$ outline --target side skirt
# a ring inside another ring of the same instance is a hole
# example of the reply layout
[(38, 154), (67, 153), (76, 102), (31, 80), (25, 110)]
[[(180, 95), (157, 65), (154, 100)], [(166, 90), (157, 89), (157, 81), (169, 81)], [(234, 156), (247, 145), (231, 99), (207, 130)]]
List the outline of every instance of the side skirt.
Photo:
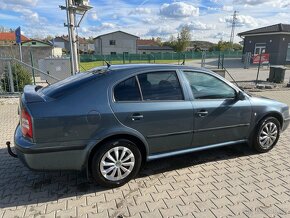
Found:
[(247, 142), (246, 138), (245, 140), (232, 141), (223, 143), (216, 144), (203, 146), (201, 147), (195, 147), (188, 149), (181, 150), (164, 153), (150, 155), (147, 157), (147, 161), (151, 161), (156, 159), (169, 157), (172, 156), (185, 154), (193, 152), (205, 150), (213, 148), (221, 147), (236, 144), (245, 143)]

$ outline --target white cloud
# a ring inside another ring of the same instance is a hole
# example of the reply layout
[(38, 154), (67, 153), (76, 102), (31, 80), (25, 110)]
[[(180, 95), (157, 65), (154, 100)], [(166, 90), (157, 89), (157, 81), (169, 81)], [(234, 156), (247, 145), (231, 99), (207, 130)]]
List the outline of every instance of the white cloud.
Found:
[(273, 0), (235, 0), (234, 2), (235, 4), (250, 5), (258, 5), (263, 4), (269, 2), (273, 2)]
[[(241, 27), (245, 26), (246, 27), (250, 28), (257, 27), (259, 26), (258, 22), (259, 21), (251, 16), (245, 15), (238, 15), (237, 18), (236, 22), (236, 26)], [(232, 16), (228, 16), (226, 17), (218, 19), (221, 21), (219, 22), (228, 23), (226, 24), (231, 25), (233, 20)]]
[(190, 4), (183, 2), (174, 2), (170, 4), (168, 4), (166, 3), (161, 6), (160, 10), (160, 14), (166, 17), (179, 18), (186, 17), (190, 17), (199, 16), (199, 8), (196, 7)]
[(38, 0), (2, 0), (3, 3), (14, 5), (21, 5), (26, 7), (27, 6), (36, 6), (38, 2)]
[[(193, 21), (185, 25), (188, 26), (191, 30), (212, 30), (216, 28), (217, 27), (213, 24), (209, 24), (203, 23), (199, 21)], [(184, 25), (180, 25), (183, 26), (184, 26)]]
[(211, 35), (211, 37), (215, 39), (227, 41), (229, 37), (229, 34), (224, 32), (218, 32)]
[(222, 11), (233, 11), (234, 10), (233, 6), (229, 5), (224, 5), (222, 9), (224, 10)]
[(166, 25), (164, 26), (158, 27), (149, 29), (149, 30), (146, 35), (146, 36), (150, 36), (154, 37), (156, 36), (160, 36), (164, 37), (164, 36), (168, 37), (170, 35), (174, 34), (176, 31), (176, 29), (171, 26)]
[(151, 14), (152, 13), (152, 9), (148, 8), (140, 7), (138, 7), (134, 9), (128, 14)]
[(93, 20), (99, 20), (99, 18), (97, 12), (94, 10), (90, 12), (89, 17), (90, 18)]

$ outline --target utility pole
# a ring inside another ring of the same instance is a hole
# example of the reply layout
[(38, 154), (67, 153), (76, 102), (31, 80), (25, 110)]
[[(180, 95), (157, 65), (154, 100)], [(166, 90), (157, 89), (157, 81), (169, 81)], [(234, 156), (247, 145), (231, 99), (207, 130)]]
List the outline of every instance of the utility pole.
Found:
[(234, 40), (234, 35), (235, 29), (237, 18), (237, 13), (239, 12), (235, 11), (234, 12), (233, 17), (231, 31), (230, 42), (231, 48), (233, 46)]
[[(68, 27), (68, 32), (70, 47), (70, 52), (71, 66), (72, 74), (76, 74), (79, 70), (79, 66), (78, 49), (76, 33), (75, 34), (76, 29), (80, 24), (83, 18), (87, 11), (91, 9), (92, 7), (88, 5), (89, 0), (65, 0), (66, 2), (66, 6), (60, 6), (61, 10), (66, 10), (67, 16), (67, 24), (63, 24)], [(78, 23), (77, 23), (76, 19), (76, 15), (81, 15), (81, 17)]]

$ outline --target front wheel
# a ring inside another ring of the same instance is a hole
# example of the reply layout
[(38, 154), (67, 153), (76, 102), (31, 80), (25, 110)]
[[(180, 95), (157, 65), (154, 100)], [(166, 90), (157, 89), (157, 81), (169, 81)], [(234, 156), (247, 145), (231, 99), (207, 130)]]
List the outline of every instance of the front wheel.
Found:
[(103, 144), (100, 150), (94, 154), (91, 167), (94, 180), (99, 184), (106, 187), (112, 188), (121, 186), (129, 181), (136, 176), (139, 171), (141, 164), (142, 159), (141, 154), (137, 146), (132, 142), (123, 138), (118, 140), (114, 140)]
[(268, 117), (264, 119), (258, 124), (253, 141), (253, 146), (255, 150), (261, 153), (267, 152), (268, 151), (272, 149), (276, 144), (279, 138), (280, 134), (280, 129), (281, 129), (279, 121), (276, 118), (272, 117)]

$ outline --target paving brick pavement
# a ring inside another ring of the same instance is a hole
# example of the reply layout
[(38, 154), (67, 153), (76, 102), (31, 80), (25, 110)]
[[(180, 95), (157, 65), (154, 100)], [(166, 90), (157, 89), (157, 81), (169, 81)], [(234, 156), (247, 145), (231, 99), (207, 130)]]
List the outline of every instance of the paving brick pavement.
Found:
[[(290, 129), (283, 133), (278, 144), (271, 152), (264, 154), (257, 154), (244, 145), (239, 145), (194, 153), (177, 157), (169, 158), (148, 163), (137, 178), (122, 187), (109, 190), (88, 182), (83, 174), (76, 172), (34, 172), (24, 167), (20, 161), (9, 156), (5, 147), (5, 140), (12, 140), (15, 127), (18, 122), (17, 105), (0, 105), (0, 218), (21, 217), (58, 217), (62, 218), (71, 217), (176, 217), (290, 217)], [(290, 105), (290, 91), (271, 91), (258, 94), (280, 100)]]

